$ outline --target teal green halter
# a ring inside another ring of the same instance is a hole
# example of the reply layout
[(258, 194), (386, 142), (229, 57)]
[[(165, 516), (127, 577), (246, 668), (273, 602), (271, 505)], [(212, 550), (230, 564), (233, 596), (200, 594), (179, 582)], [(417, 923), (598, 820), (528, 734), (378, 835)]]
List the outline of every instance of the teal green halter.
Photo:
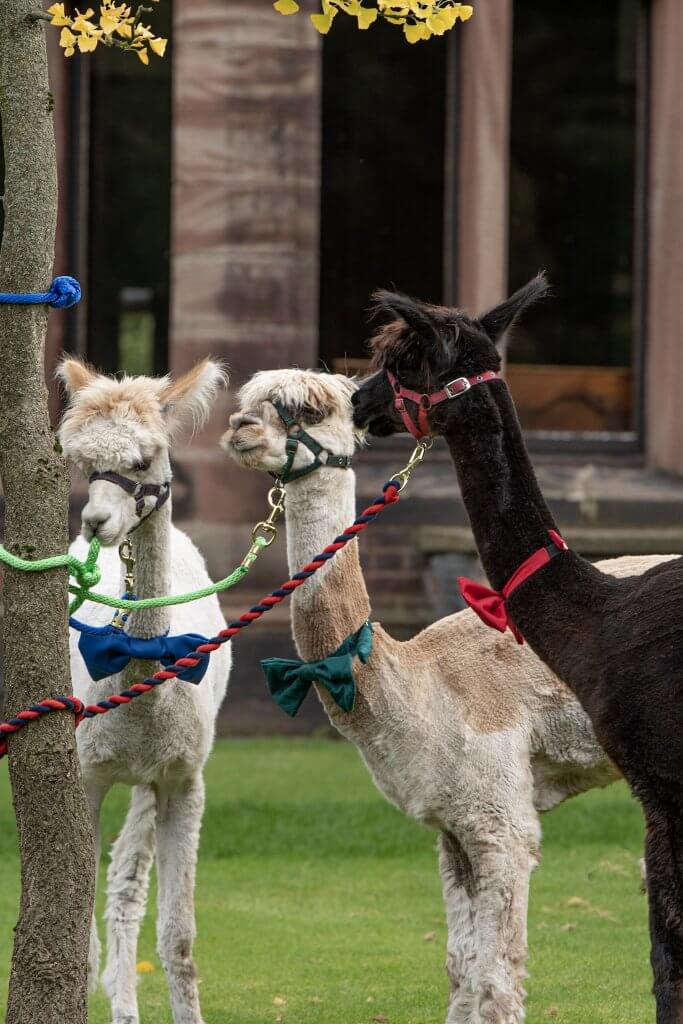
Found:
[[(278, 474), (271, 474), (284, 484), (301, 478), (323, 467), (331, 467), (343, 469), (351, 468), (352, 456), (336, 455), (325, 448), (303, 429), (279, 401), (273, 401), (273, 405), (288, 431), (286, 446), (287, 459), (283, 470)], [(313, 462), (308, 465), (296, 470), (292, 468), (299, 444), (303, 444), (314, 456)], [(319, 457), (325, 452), (325, 460)]]

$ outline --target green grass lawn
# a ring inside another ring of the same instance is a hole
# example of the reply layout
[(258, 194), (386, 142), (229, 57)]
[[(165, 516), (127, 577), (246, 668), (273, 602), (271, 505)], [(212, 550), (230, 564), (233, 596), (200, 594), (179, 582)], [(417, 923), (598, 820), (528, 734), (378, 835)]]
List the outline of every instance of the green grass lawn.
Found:
[[(206, 1024), (364, 1024), (376, 1018), (395, 1024), (443, 1024), (447, 991), (443, 967), (445, 932), (435, 851), (435, 835), (404, 818), (378, 795), (353, 746), (326, 740), (260, 740), (219, 742), (207, 769), (208, 797), (200, 855), (197, 890), (198, 940), (194, 949), (202, 980), (201, 997)], [(544, 818), (544, 861), (533, 878), (529, 938), (531, 951), (528, 1008), (530, 1024), (554, 1020), (567, 1024), (638, 1024), (655, 1019), (650, 989), (645, 897), (640, 894), (638, 861), (643, 843), (640, 813), (623, 784), (570, 801)], [(18, 863), (6, 768), (0, 778), (0, 910), (5, 927), (0, 936), (0, 983), (6, 987), (18, 892)], [(155, 952), (153, 914), (149, 913), (141, 935), (138, 960), (151, 962), (155, 970), (140, 974), (139, 999), (143, 1024), (170, 1022), (164, 975)], [(127, 808), (127, 790), (114, 790), (105, 806), (103, 835), (112, 839)], [(107, 1002), (100, 993), (92, 999), (90, 1021), (108, 1024)]]

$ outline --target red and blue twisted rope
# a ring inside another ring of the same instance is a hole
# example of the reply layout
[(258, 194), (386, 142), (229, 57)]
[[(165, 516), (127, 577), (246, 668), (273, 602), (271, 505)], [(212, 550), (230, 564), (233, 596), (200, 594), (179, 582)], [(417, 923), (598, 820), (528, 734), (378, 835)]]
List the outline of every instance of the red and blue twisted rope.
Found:
[(354, 522), (299, 571), (211, 639), (199, 645), (191, 655), (180, 659), (167, 669), (162, 670), (122, 691), (94, 704), (86, 705), (74, 696), (46, 699), (0, 723), (0, 758), (6, 755), (8, 736), (48, 713), (67, 709), (76, 715), (76, 723), (108, 712), (131, 701), (167, 681), (176, 678), (184, 669), (196, 666), (202, 658), (208, 657), (242, 630), (288, 597), (370, 524), (389, 505), (398, 502), (400, 485), (395, 478), (384, 485), (382, 494), (356, 518)]

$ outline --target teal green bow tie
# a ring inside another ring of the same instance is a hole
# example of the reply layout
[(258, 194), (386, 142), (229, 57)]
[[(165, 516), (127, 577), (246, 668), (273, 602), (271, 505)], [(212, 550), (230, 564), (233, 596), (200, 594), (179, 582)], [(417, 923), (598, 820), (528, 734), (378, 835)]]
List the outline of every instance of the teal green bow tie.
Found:
[(353, 671), (353, 658), (357, 656), (363, 664), (367, 663), (372, 651), (373, 639), (373, 630), (370, 622), (365, 622), (356, 633), (349, 635), (334, 653), (322, 660), (311, 662), (273, 658), (264, 660), (260, 663), (265, 675), (270, 694), (283, 710), (292, 717), (296, 715), (312, 684), (316, 681), (327, 689), (337, 705), (346, 712), (353, 711), (356, 689)]

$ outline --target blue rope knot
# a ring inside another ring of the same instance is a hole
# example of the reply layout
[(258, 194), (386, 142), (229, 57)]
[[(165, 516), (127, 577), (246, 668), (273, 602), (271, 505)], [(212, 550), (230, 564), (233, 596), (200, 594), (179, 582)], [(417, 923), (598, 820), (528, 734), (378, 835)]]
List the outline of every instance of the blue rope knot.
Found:
[(68, 308), (78, 303), (81, 298), (81, 288), (79, 282), (73, 277), (67, 275), (63, 275), (54, 278), (50, 291), (52, 298), (48, 300), (49, 304), (55, 308)]
[(0, 303), (24, 305), (35, 304), (47, 304), (55, 308), (68, 308), (79, 302), (81, 297), (81, 286), (75, 278), (67, 275), (62, 275), (54, 278), (48, 292), (19, 293), (0, 293)]

